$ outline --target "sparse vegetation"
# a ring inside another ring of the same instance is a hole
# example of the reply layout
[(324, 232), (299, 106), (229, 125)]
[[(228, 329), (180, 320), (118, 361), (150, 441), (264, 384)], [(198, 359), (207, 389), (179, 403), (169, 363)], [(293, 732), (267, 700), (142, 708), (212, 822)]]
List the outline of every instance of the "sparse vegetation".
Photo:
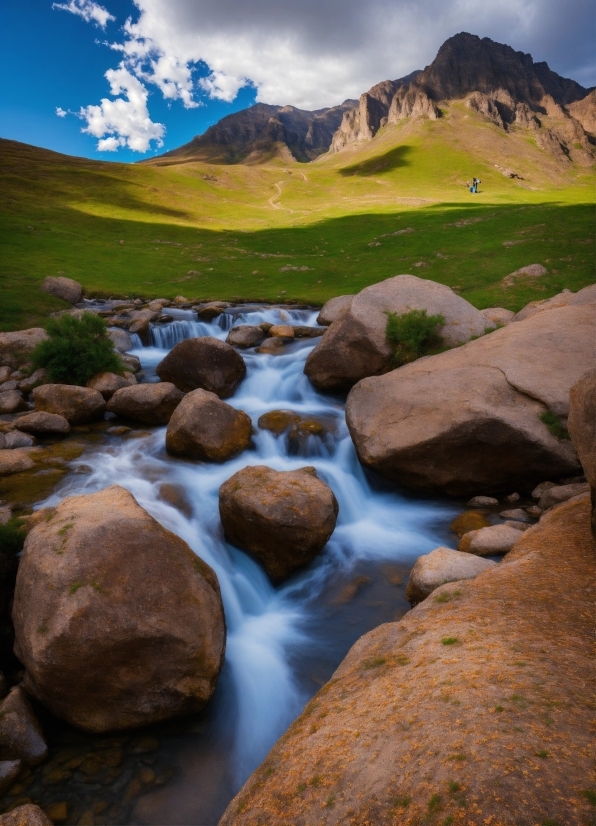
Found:
[(429, 812), (434, 812), (439, 809), (442, 803), (442, 795), (437, 793), (436, 793), (431, 796), (429, 800), (428, 805)]
[(380, 667), (386, 663), (386, 658), (381, 656), (377, 656), (373, 658), (368, 659), (363, 662), (363, 667), (368, 670), (374, 668)]
[(535, 755), (540, 758), (544, 759), (548, 758), (550, 755), (549, 751), (544, 749), (542, 749), (537, 751), (536, 750)]
[(562, 425), (559, 419), (552, 411), (548, 410), (540, 415), (540, 419), (548, 428), (552, 435), (559, 439), (569, 440), (570, 438), (568, 431)]
[(446, 646), (450, 646), (458, 643), (458, 638), (456, 637), (443, 637), (441, 641), (442, 645)]
[(586, 789), (581, 792), (582, 796), (586, 798), (591, 805), (596, 806), (596, 790), (592, 789)]
[(415, 309), (403, 314), (387, 313), (386, 337), (392, 348), (392, 360), (394, 365), (398, 367), (411, 362), (423, 356), (437, 351), (442, 345), (442, 340), (438, 332), (439, 328), (446, 322), (442, 315), (436, 315), (428, 316), (426, 310), (419, 310)]

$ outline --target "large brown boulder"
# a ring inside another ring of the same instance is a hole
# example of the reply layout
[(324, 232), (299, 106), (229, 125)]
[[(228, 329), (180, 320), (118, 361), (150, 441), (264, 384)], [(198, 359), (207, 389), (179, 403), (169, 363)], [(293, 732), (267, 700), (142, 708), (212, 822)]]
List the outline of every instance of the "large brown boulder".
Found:
[(156, 522), (124, 488), (115, 485), (98, 493), (68, 498), (29, 532), (18, 570), (13, 612), (16, 637), (15, 652), (26, 669), (24, 687), (57, 716), (87, 731), (99, 732), (140, 726), (200, 710), (212, 696), (223, 659), (225, 644), (225, 624), (218, 582), (213, 570), (191, 551), (186, 543)]
[(119, 389), (112, 395), (107, 405), (107, 412), (114, 413), (122, 417), (154, 425), (164, 425), (169, 422), (174, 412), (184, 397), (183, 393), (171, 383), (167, 382), (146, 384), (137, 384)]
[(257, 346), (264, 340), (265, 334), (260, 327), (251, 325), (238, 325), (231, 329), (226, 339), (226, 343), (241, 348), (248, 348)]
[(354, 297), (353, 295), (342, 295), (333, 298), (326, 302), (321, 309), (317, 318), (317, 324), (328, 326), (337, 320), (342, 311), (348, 307)]
[(238, 410), (220, 399), (216, 394), (203, 390), (196, 390), (186, 395), (172, 416), (166, 434), (166, 448), (169, 453), (205, 461), (224, 462), (234, 457), (249, 446), (252, 433), (251, 419), (244, 411)]
[(410, 275), (399, 275), (366, 288), (356, 295), (325, 333), (322, 339), (307, 358), (304, 371), (314, 386), (324, 390), (346, 390), (364, 377), (382, 374), (391, 369), (392, 349), (386, 338), (387, 313), (403, 314), (414, 309), (426, 310), (429, 315), (442, 315), (446, 322), (438, 331), (446, 344), (455, 345), (467, 341), (474, 336), (482, 335), (487, 327), (491, 328), (495, 326), (478, 310), (446, 286)]
[(70, 432), (71, 427), (67, 419), (63, 415), (48, 413), (40, 411), (24, 414), (15, 420), (14, 424), (17, 430), (38, 435), (63, 435)]
[(215, 393), (221, 398), (228, 398), (234, 393), (246, 374), (246, 366), (243, 359), (232, 346), (213, 337), (199, 337), (201, 338), (186, 339), (178, 343), (158, 365), (156, 369), (157, 374), (162, 380), (171, 382), (184, 392), (189, 392), (196, 389), (202, 389)]
[(47, 276), (42, 285), (42, 290), (73, 305), (78, 303), (81, 300), (83, 292), (81, 285), (76, 281), (67, 277), (57, 276)]
[(314, 468), (279, 472), (265, 466), (252, 466), (237, 472), (221, 486), (219, 493), (220, 515), (226, 536), (231, 543), (255, 555), (263, 565), (273, 582), (277, 583), (287, 578), (296, 570), (312, 561), (324, 547), (335, 528), (339, 507), (333, 492), (317, 475)]
[(101, 419), (105, 413), (106, 405), (104, 398), (97, 390), (73, 385), (48, 384), (37, 387), (33, 390), (31, 395), (35, 406), (34, 410), (61, 415), (72, 425), (78, 425)]
[(0, 385), (0, 414), (11, 414), (22, 411), (27, 409), (27, 405), (22, 395), (15, 389), (2, 391)]
[(361, 463), (411, 488), (443, 491), (454, 495), (515, 489), (531, 490), (539, 481), (577, 474), (579, 466), (572, 443), (556, 437), (540, 418), (547, 411), (560, 417), (568, 416), (570, 387), (594, 364), (594, 315), (591, 307), (562, 307), (506, 327), (456, 349), (409, 364), (383, 376), (364, 379), (349, 394), (346, 408), (347, 422)]
[(42, 328), (32, 328), (13, 332), (0, 332), (0, 364), (9, 366), (15, 370), (30, 359), (31, 354), (37, 345), (48, 338), (46, 331)]
[(104, 371), (93, 376), (86, 384), (87, 387), (97, 390), (107, 402), (116, 391), (125, 387), (136, 385), (137, 381), (133, 373), (125, 371), (123, 375)]
[(593, 530), (596, 526), (596, 369), (592, 369), (572, 386), (570, 396), (570, 407), (568, 421), (569, 432), (591, 490), (592, 504), (592, 522)]

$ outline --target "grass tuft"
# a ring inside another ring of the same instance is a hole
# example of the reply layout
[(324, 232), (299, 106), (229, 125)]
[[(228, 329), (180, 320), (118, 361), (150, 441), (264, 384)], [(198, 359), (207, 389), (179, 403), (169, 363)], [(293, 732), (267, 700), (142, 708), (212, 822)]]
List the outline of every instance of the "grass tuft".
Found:
[(552, 411), (548, 410), (540, 415), (540, 421), (545, 424), (553, 436), (554, 436), (558, 439), (570, 440), (570, 436), (566, 428), (564, 428), (559, 419)]
[(458, 643), (458, 638), (456, 637), (443, 637), (441, 641), (442, 645), (446, 646), (450, 646)]

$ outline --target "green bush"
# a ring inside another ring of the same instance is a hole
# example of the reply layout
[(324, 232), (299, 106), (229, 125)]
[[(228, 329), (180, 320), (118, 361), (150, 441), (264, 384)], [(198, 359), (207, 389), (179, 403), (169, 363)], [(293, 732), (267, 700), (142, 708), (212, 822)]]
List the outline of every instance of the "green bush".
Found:
[(47, 321), (46, 330), (50, 338), (39, 343), (32, 354), (32, 361), (35, 368), (45, 368), (52, 383), (83, 385), (93, 376), (104, 371), (119, 373), (123, 372), (124, 366), (120, 358), (113, 350), (113, 343), (108, 335), (104, 321), (94, 313), (84, 313), (80, 319), (75, 316), (67, 315)]
[(437, 329), (444, 325), (446, 319), (441, 315), (428, 316), (426, 310), (414, 310), (400, 315), (392, 312), (387, 313), (386, 337), (392, 347), (393, 353), (392, 359), (396, 368), (440, 349), (443, 343)]
[(568, 431), (563, 426), (559, 418), (551, 411), (549, 409), (540, 415), (540, 419), (548, 428), (552, 435), (559, 439), (564, 439), (569, 440), (570, 438)]

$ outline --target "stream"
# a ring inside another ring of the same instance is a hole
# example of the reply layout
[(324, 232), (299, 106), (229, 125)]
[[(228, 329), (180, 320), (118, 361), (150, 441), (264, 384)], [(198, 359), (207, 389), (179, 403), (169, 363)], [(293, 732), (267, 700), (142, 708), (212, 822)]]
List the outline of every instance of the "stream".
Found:
[[(70, 465), (69, 472), (52, 495), (36, 507), (54, 505), (68, 495), (94, 492), (115, 483), (126, 487), (155, 519), (182, 538), (215, 570), (220, 583), (227, 624), (226, 660), (214, 697), (202, 714), (138, 732), (99, 738), (75, 732), (54, 720), (43, 721), (49, 727), (54, 766), (66, 766), (71, 775), (60, 783), (45, 783), (41, 774), (26, 793), (42, 805), (60, 800), (69, 802), (69, 823), (192, 824), (214, 826), (231, 798), (308, 701), (330, 677), (353, 643), (364, 633), (383, 622), (399, 619), (410, 608), (405, 598), (406, 577), (416, 558), (437, 546), (454, 542), (447, 526), (459, 507), (453, 502), (411, 496), (365, 471), (359, 463), (344, 420), (344, 399), (319, 394), (303, 375), (304, 361), (319, 339), (296, 339), (280, 356), (241, 350), (248, 375), (229, 403), (248, 412), (256, 429), (252, 448), (222, 466), (173, 458), (165, 453), (165, 427), (138, 431), (126, 437), (103, 436)], [(340, 507), (336, 530), (322, 553), (310, 566), (281, 586), (274, 589), (257, 561), (225, 542), (218, 514), (218, 488), (241, 467), (262, 463), (280, 471), (312, 465), (334, 492)], [(210, 323), (197, 322), (194, 312), (168, 309), (175, 321), (151, 327), (152, 346), (137, 345), (132, 352), (140, 358), (146, 381), (156, 381), (155, 366), (177, 342), (187, 337), (210, 335), (223, 340), (235, 324), (284, 323), (315, 326), (316, 311), (245, 306), (226, 311)], [(298, 440), (257, 429), (257, 420), (264, 412), (286, 408), (324, 424), (324, 436), (307, 435)], [(98, 754), (109, 749), (121, 752), (119, 770), (80, 779), (76, 759), (69, 764), (65, 754)]]

